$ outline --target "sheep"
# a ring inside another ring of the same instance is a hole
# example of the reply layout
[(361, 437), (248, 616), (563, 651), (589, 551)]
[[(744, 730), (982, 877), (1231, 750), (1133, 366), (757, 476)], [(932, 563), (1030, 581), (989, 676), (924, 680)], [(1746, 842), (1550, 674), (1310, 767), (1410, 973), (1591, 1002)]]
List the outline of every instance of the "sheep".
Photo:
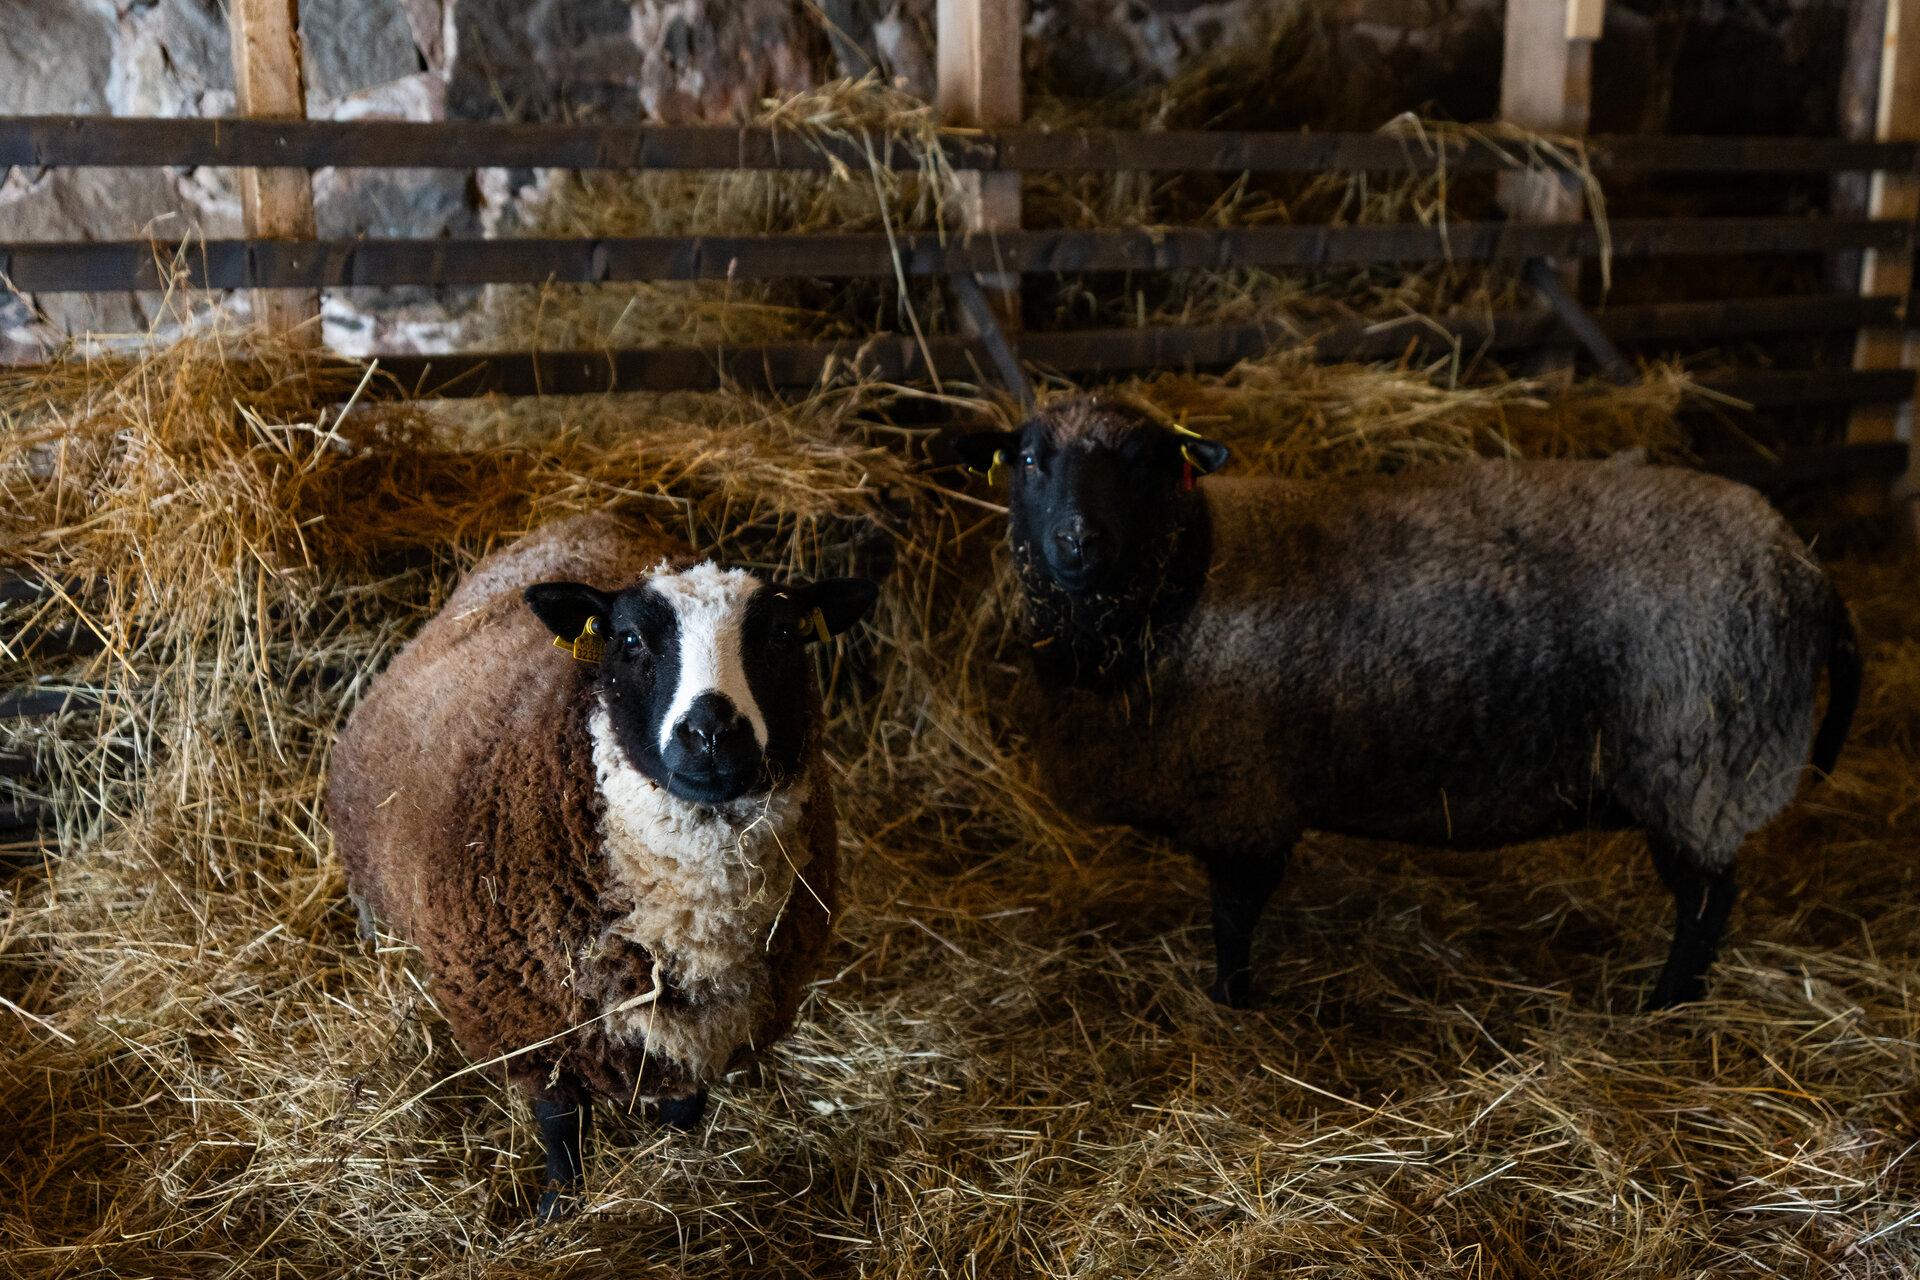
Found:
[(653, 1101), (663, 1122), (687, 1130), (699, 1124), (711, 1083), (787, 1033), (828, 939), (838, 881), (834, 800), (821, 753), (821, 699), (804, 644), (847, 630), (872, 606), (878, 587), (862, 578), (783, 583), (693, 558), (684, 547), (597, 514), (552, 524), (483, 559), (368, 690), (339, 735), (330, 766), (328, 817), (361, 916), (418, 947), (440, 1006), (467, 1055), (500, 1062), (531, 1094), (547, 1161), (541, 1220), (563, 1211), (580, 1182), (592, 1098)]
[(1833, 770), (1859, 694), (1862, 668), (1847, 607), (1806, 548), (1755, 490), (1701, 473), (1632, 461), (1470, 462), (1383, 476), (1315, 482), (1206, 476), (1228, 460), (1225, 445), (1164, 426), (1127, 404), (1079, 396), (1049, 406), (1016, 430), (971, 433), (955, 442), (965, 464), (1010, 469), (1009, 536), (1032, 658), (1022, 715), (1043, 778), (1069, 812), (1162, 835), (1191, 848), (1209, 871), (1217, 1001), (1239, 1008), (1251, 1001), (1251, 935), (1301, 833), (1310, 829), (1420, 845), (1490, 849), (1581, 828), (1642, 828), (1676, 909), (1673, 945), (1647, 1003), (1656, 1009), (1700, 998), (1734, 899), (1737, 848), (1790, 802), (1807, 759), (1821, 669), (1829, 671), (1828, 707), (1810, 754), (1819, 776)]

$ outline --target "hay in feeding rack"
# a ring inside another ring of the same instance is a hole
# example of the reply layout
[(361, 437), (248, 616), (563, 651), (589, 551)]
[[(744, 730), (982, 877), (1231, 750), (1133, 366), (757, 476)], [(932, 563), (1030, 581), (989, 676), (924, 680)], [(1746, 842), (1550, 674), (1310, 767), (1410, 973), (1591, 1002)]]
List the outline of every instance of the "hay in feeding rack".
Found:
[[(0, 1257), (9, 1276), (1252, 1275), (1533, 1277), (1901, 1274), (1915, 1262), (1912, 1105), (1920, 1093), (1915, 757), (1920, 747), (1920, 625), (1908, 565), (1846, 570), (1869, 643), (1869, 696), (1841, 773), (1747, 851), (1744, 901), (1709, 1003), (1651, 1019), (1636, 1010), (1664, 941), (1666, 906), (1637, 838), (1594, 835), (1472, 858), (1314, 837), (1258, 939), (1259, 1010), (1234, 1014), (1208, 1003), (1202, 878), (1174, 847), (1063, 821), (1034, 789), (1002, 707), (1013, 669), (990, 551), (1001, 532), (987, 493), (943, 494), (908, 462), (882, 387), (839, 385), (787, 404), (735, 394), (550, 403), (537, 429), (487, 406), (322, 412), (353, 389), (267, 347), (267, 379), (242, 381), (212, 338), (130, 362), (75, 363), (0, 381), (0, 566), (100, 584), (77, 600), (109, 646), (83, 669), (43, 669), (105, 690), (105, 708), (30, 731), (61, 771), (63, 854), (3, 885), (0, 913)], [(539, 1160), (523, 1100), (492, 1071), (468, 1072), (405, 951), (360, 943), (318, 812), (327, 740), (363, 684), (483, 548), (554, 514), (611, 503), (643, 512), (735, 557), (815, 571), (864, 562), (880, 529), (895, 564), (863, 658), (842, 657), (832, 726), (851, 884), (838, 942), (798, 1030), (755, 1075), (720, 1089), (708, 1128), (689, 1139), (611, 1123), (592, 1160), (586, 1213), (548, 1231), (527, 1221)], [(1274, 360), (1218, 379), (1149, 379), (1130, 392), (1237, 440), (1245, 465), (1302, 474), (1497, 451), (1663, 441), (1646, 410), (1672, 387), (1593, 391), (1579, 417), (1547, 413), (1526, 389), (1456, 388), (1439, 372), (1302, 367)]]
[[(827, 172), (555, 172), (522, 231), (544, 235), (774, 234), (802, 232), (931, 233), (947, 227), (959, 180), (934, 143), (944, 136), (926, 105), (874, 79), (836, 82), (765, 106), (752, 123), (793, 129), (803, 140), (851, 144), (865, 164), (835, 161)], [(943, 333), (955, 327), (937, 292), (894, 279), (626, 283), (583, 287), (494, 286), (476, 323), (475, 341), (556, 348), (645, 346), (694, 341), (744, 342), (845, 336), (880, 331)], [(1024, 309), (1055, 328), (1259, 320), (1303, 326), (1358, 317), (1381, 320), (1517, 305), (1523, 293), (1515, 280), (1476, 264), (1427, 266), (1033, 275), (1024, 281)], [(1198, 225), (1222, 229), (1307, 224), (1351, 225), (1416, 222), (1431, 226), (1493, 216), (1494, 178), (1489, 174), (1452, 175), (1443, 168), (1433, 172), (1278, 174), (1035, 173), (1023, 175), (1023, 227), (1085, 229)], [(1504, 145), (1528, 168), (1570, 170), (1583, 177), (1595, 220), (1605, 226), (1597, 185), (1571, 145), (1510, 128), (1470, 130), (1409, 116), (1368, 122), (1405, 139), (1410, 153), (1465, 134)], [(1034, 127), (1189, 125), (1207, 114), (1174, 106), (1194, 90), (1181, 80), (1130, 119), (1123, 106), (1095, 119), (1059, 103), (1041, 102), (1029, 124)], [(887, 161), (904, 153), (918, 164), (895, 170)]]
[[(792, 131), (800, 147), (829, 141), (850, 144), (867, 159), (858, 169), (836, 159), (825, 172), (795, 171), (654, 172), (552, 172), (524, 230), (537, 235), (608, 236), (683, 234), (766, 234), (807, 231), (896, 233), (940, 227), (956, 180), (935, 143), (940, 135), (929, 106), (873, 78), (837, 81), (764, 106), (753, 124)], [(761, 341), (912, 327), (916, 314), (894, 282), (781, 280), (738, 282), (653, 282), (562, 288), (490, 287), (483, 327), (522, 346), (638, 346), (691, 341)], [(903, 153), (918, 157), (917, 167), (895, 170), (889, 160)]]

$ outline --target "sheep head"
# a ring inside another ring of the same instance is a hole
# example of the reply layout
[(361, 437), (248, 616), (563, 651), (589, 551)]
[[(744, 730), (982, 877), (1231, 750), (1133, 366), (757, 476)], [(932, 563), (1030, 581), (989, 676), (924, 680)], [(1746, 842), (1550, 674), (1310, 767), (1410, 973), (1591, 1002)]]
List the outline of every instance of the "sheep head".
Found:
[(595, 662), (595, 688), (616, 739), (632, 767), (691, 804), (720, 805), (775, 788), (794, 776), (818, 730), (819, 700), (806, 648), (847, 630), (864, 616), (877, 597), (877, 585), (858, 578), (774, 582), (742, 569), (707, 562), (676, 569), (665, 565), (643, 581), (613, 593), (579, 582), (539, 582), (523, 593), (532, 612), (576, 655)]
[(968, 434), (955, 443), (964, 461), (978, 470), (1007, 473), (1010, 535), (1015, 558), (1030, 589), (1039, 585), (1075, 598), (1123, 593), (1146, 571), (1157, 570), (1164, 562), (1163, 549), (1177, 521), (1180, 501), (1197, 476), (1217, 470), (1229, 458), (1226, 445), (1158, 423), (1137, 408), (1092, 397), (1076, 397), (1047, 406), (1015, 431)]

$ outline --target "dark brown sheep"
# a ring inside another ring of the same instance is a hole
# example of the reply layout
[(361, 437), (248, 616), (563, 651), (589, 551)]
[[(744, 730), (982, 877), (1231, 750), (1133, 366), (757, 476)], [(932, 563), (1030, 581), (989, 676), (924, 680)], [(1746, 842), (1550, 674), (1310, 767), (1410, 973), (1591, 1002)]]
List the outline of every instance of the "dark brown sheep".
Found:
[[(684, 547), (596, 515), (553, 524), (484, 559), (372, 686), (349, 720), (332, 756), (328, 817), (364, 919), (416, 945), (432, 975), (435, 997), (469, 1056), (496, 1059), (534, 1096), (554, 1183), (577, 1181), (589, 1098), (658, 1101), (669, 1123), (695, 1124), (709, 1084), (787, 1032), (827, 941), (838, 882), (834, 804), (820, 753), (820, 694), (801, 644), (852, 624), (874, 599), (869, 582), (778, 583), (692, 560)], [(606, 650), (601, 662), (578, 661), (554, 644), (589, 629)]]
[(1249, 999), (1249, 937), (1303, 829), (1458, 848), (1498, 846), (1583, 827), (1641, 826), (1676, 902), (1676, 939), (1650, 1001), (1658, 1007), (1698, 996), (1732, 903), (1736, 849), (1791, 801), (1809, 757), (1820, 672), (1831, 669), (1830, 707), (1811, 752), (1816, 770), (1830, 771), (1843, 742), (1862, 676), (1849, 617), (1824, 572), (1775, 511), (1752, 489), (1690, 471), (1628, 462), (1477, 463), (1321, 483), (1194, 477), (1225, 462), (1224, 446), (1173, 431), (1122, 405), (1081, 397), (1048, 408), (1019, 430), (964, 437), (960, 453), (982, 469), (998, 456), (1011, 471), (1010, 536), (1034, 648), (1030, 727), (1040, 763), (1064, 802), (1084, 815), (1163, 833), (1198, 852), (1212, 876), (1218, 1000), (1237, 1005)]

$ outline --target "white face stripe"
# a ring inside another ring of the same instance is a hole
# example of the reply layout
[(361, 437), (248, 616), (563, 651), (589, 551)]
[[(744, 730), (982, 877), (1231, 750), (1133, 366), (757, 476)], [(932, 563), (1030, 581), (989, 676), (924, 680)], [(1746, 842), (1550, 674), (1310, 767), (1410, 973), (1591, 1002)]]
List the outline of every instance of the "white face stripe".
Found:
[(749, 686), (742, 655), (742, 629), (749, 601), (762, 584), (748, 572), (705, 563), (683, 572), (653, 577), (648, 584), (674, 608), (679, 635), (678, 686), (660, 727), (660, 746), (666, 748), (674, 730), (699, 695), (710, 691), (722, 695), (748, 720), (760, 749), (767, 748), (768, 727)]

